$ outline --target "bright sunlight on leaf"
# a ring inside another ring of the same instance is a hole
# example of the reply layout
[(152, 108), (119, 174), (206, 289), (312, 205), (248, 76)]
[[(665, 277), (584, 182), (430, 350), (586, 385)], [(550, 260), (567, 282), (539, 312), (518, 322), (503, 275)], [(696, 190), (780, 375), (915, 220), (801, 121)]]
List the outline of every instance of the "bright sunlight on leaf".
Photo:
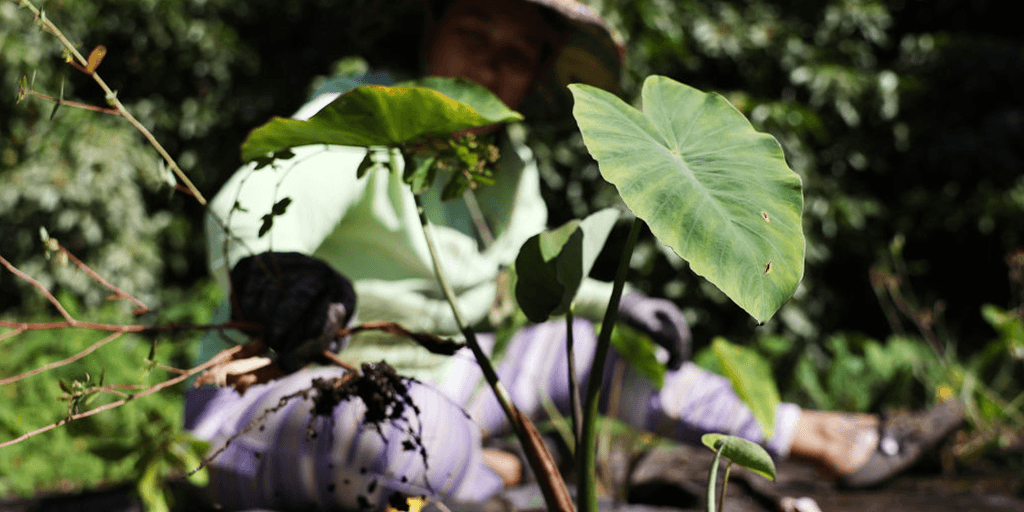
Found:
[(569, 85), (575, 99), (573, 111), (590, 154), (598, 161), (602, 176), (617, 187), (627, 206), (648, 224), (653, 233), (759, 322), (767, 321), (793, 293), (803, 274), (805, 242), (801, 224), (802, 202), (800, 177), (787, 166), (781, 147), (772, 136), (756, 132), (744, 116), (718, 94), (707, 94), (664, 77), (653, 76), (644, 81), (642, 113), (606, 91), (580, 84)]

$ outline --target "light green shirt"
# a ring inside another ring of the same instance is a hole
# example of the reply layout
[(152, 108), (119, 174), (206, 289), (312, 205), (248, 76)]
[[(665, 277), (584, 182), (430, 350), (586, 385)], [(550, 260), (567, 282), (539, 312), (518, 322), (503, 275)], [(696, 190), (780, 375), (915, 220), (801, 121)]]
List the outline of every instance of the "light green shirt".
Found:
[[(353, 282), (357, 295), (356, 322), (391, 320), (413, 332), (427, 332), (447, 337), (460, 337), (453, 313), (438, 284), (410, 188), (385, 165), (377, 166), (358, 179), (356, 171), (368, 149), (342, 146), (306, 146), (293, 149), (294, 157), (257, 170), (252, 163), (238, 170), (212, 201), (207, 222), (210, 270), (226, 291), (228, 269), (245, 256), (267, 251), (308, 253), (332, 265)], [(434, 186), (421, 197), (439, 253), (440, 265), (457, 296), (460, 313), (474, 326), (485, 322), (497, 295), (496, 277), (504, 266), (512, 265), (523, 242), (546, 227), (547, 209), (540, 193), (539, 174), (531, 152), (523, 143), (520, 129), (510, 128), (500, 147), (501, 156), (494, 171), (495, 185), (481, 186), (473, 192), (495, 241), (481, 250), (467, 205), (462, 198), (442, 203), (439, 192), (448, 178), (441, 175)], [(449, 357), (433, 355), (407, 339), (376, 333), (363, 333), (355, 336), (340, 356), (353, 363), (385, 360), (405, 374), (431, 382), (444, 377)], [(591, 282), (584, 285), (576, 306), (582, 317), (603, 310), (610, 294), (610, 284)], [(285, 213), (274, 218), (271, 230), (259, 237), (264, 215), (282, 198), (292, 199)], [(296, 118), (306, 118), (337, 96), (327, 94), (316, 99), (297, 113)], [(228, 225), (231, 236), (226, 235), (220, 224)]]

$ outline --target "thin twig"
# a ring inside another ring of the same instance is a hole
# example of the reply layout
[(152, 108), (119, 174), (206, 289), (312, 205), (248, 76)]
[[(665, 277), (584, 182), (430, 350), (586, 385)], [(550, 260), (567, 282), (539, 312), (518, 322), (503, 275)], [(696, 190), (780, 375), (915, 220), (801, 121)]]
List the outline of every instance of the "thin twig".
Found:
[(9, 378), (0, 379), (0, 386), (15, 382), (77, 361), (101, 347), (115, 340), (126, 333), (123, 330), (112, 334), (70, 357), (40, 367)]
[[(50, 292), (41, 284), (29, 276), (18, 269), (4, 258), (0, 255), (0, 263), (10, 271), (23, 280), (29, 283), (41, 291), (51, 304), (55, 306), (60, 314), (66, 319), (67, 323), (73, 326), (77, 326), (77, 321), (70, 315)], [(0, 321), (0, 327), (13, 327), (18, 328), (21, 324), (17, 326), (7, 325), (7, 322)]]
[(22, 91), (26, 94), (37, 97), (41, 99), (76, 108), (102, 113), (120, 116), (121, 114), (117, 109), (100, 107), (93, 105), (69, 100), (59, 99), (30, 89)]
[(0, 449), (51, 430), (66, 423), (87, 417), (115, 408), (132, 400), (146, 396), (184, 381), (188, 378), (231, 357), (236, 352), (244, 347), (240, 345), (222, 353), (203, 364), (193, 368), (186, 373), (153, 386), (139, 393), (130, 395), (123, 399), (80, 413), (68, 416), (54, 423), (26, 433), (16, 438), (0, 443)]
[[(116, 91), (111, 90), (99, 74), (93, 70), (88, 73), (105, 93), (106, 100), (113, 107), (130, 123), (138, 130), (157, 151), (172, 170), (188, 189), (189, 193), (202, 205), (206, 205), (207, 201), (162, 145), (156, 139), (149, 130), (130, 113), (117, 97)], [(60, 29), (55, 25), (33, 4), (28, 0), (10, 0), (22, 6), (28, 8), (33, 14), (37, 23), (60, 40), (65, 49), (80, 66), (89, 66), (88, 61), (66, 37)]]
[(147, 313), (150, 309), (137, 298), (112, 284), (107, 281), (59, 243), (55, 239), (51, 238), (57, 249), (91, 277), (102, 285), (114, 292), (114, 299), (125, 299), (134, 303), (139, 307), (132, 313), (137, 315)]

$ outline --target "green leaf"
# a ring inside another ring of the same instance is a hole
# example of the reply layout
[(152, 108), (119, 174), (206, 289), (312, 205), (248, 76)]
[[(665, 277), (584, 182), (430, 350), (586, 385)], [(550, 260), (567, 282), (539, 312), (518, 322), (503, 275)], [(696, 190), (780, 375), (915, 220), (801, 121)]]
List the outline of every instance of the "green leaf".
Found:
[(602, 176), (617, 187), (624, 201), (636, 215), (646, 221), (653, 233), (760, 323), (769, 319), (793, 293), (803, 274), (805, 244), (801, 224), (802, 202), (800, 178), (786, 164), (781, 147), (772, 136), (756, 132), (744, 116), (718, 94), (707, 94), (664, 77), (651, 76), (645, 82), (642, 95), (644, 112), (638, 111), (606, 91), (577, 83), (569, 86), (575, 100), (573, 112), (589, 151), (598, 162)]
[(362, 161), (360, 163), (357, 169), (357, 178), (361, 178), (372, 168), (378, 164), (373, 160), (373, 151), (368, 150)]
[(642, 333), (623, 325), (616, 325), (612, 332), (610, 341), (612, 346), (638, 374), (650, 381), (655, 387), (660, 389), (664, 383), (665, 365), (658, 361), (656, 354), (655, 343)]
[(515, 266), (517, 277), (515, 292), (520, 307), (531, 321), (538, 322), (547, 320), (550, 316), (564, 314), (568, 311), (584, 277), (588, 275), (618, 216), (618, 211), (610, 208), (592, 214), (582, 221), (572, 220), (556, 229), (543, 232), (530, 238), (523, 245), (517, 258)]
[(162, 462), (158, 460), (152, 460), (145, 468), (142, 476), (136, 483), (136, 487), (140, 497), (145, 505), (145, 509), (152, 512), (169, 512), (169, 507), (163, 489), (162, 483), (160, 477)]
[(750, 408), (762, 429), (766, 439), (773, 435), (776, 409), (780, 402), (779, 394), (769, 365), (757, 352), (751, 349), (732, 344), (722, 338), (716, 338), (712, 343), (712, 347), (720, 362), (725, 376), (730, 380), (736, 393)]
[(403, 178), (406, 183), (409, 184), (413, 192), (418, 194), (426, 190), (432, 185), (436, 171), (435, 163), (437, 159), (436, 155), (430, 155), (420, 158), (410, 154), (405, 154), (405, 174)]
[(705, 434), (701, 439), (702, 443), (713, 451), (718, 452), (721, 448), (721, 455), (735, 463), (774, 481), (776, 472), (774, 464), (770, 456), (760, 445), (738, 437), (720, 434)]
[(515, 267), (518, 278), (515, 292), (520, 307), (529, 319), (534, 322), (545, 322), (550, 316), (567, 312), (575, 293), (582, 279), (582, 252), (583, 232), (579, 229), (579, 220), (573, 220), (558, 228), (543, 232), (530, 238), (523, 245), (517, 258)]
[(521, 120), (522, 116), (506, 107), (484, 87), (464, 79), (434, 77), (401, 84), (394, 87), (367, 85), (357, 87), (340, 96), (308, 120), (275, 118), (252, 132), (242, 146), (242, 161), (252, 161), (284, 149), (311, 144), (330, 144), (354, 146), (395, 146), (419, 141), (427, 138), (444, 136), (474, 127)]

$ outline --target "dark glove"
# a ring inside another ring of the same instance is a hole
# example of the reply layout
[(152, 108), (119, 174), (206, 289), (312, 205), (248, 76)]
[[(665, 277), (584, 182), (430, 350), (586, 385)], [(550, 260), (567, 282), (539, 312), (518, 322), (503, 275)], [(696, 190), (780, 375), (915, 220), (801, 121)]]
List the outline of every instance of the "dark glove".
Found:
[(263, 324), (263, 341), (279, 354), (277, 362), (283, 371), (289, 373), (320, 359), (324, 350), (339, 352), (343, 347), (344, 340), (337, 336), (338, 330), (346, 326), (354, 313), (356, 298), (352, 283), (325, 262), (300, 253), (268, 253), (242, 258), (231, 271), (231, 280), (238, 306), (233, 309), (233, 319)]
[(672, 302), (666, 299), (652, 298), (640, 292), (634, 291), (622, 296), (619, 309), (620, 318), (623, 323), (647, 334), (659, 345), (668, 350), (669, 356), (667, 367), (672, 370), (678, 369), (691, 355), (692, 337), (687, 323), (681, 310)]

